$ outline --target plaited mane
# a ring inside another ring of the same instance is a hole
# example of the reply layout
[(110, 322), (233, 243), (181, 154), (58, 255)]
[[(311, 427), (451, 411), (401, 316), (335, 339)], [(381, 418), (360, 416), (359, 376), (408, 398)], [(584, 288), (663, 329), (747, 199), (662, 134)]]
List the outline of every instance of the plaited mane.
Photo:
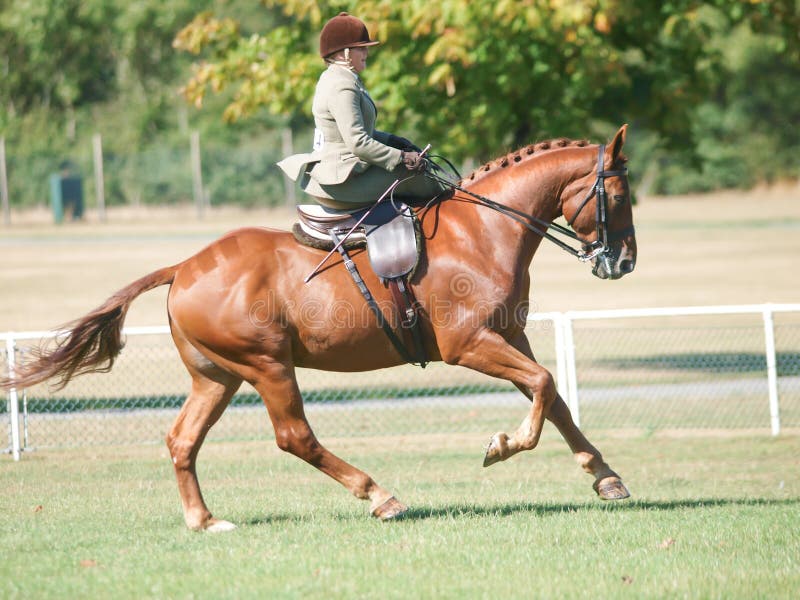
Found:
[(515, 165), (525, 161), (531, 157), (542, 153), (569, 147), (584, 147), (590, 144), (587, 140), (572, 140), (565, 138), (554, 139), (530, 144), (487, 163), (478, 168), (462, 180), (462, 183), (469, 184), (484, 178), (486, 176), (495, 172), (500, 169)]

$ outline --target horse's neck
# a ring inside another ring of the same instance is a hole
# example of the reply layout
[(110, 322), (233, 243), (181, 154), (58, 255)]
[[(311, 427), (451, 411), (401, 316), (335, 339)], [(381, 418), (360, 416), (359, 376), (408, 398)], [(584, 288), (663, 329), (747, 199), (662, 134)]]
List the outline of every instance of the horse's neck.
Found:
[[(566, 164), (555, 156), (543, 155), (527, 164), (510, 167), (478, 181), (467, 189), (511, 208), (550, 223), (561, 214), (560, 197), (564, 188), (574, 177), (575, 168), (573, 164)], [(485, 229), (491, 232), (492, 240), (502, 239), (515, 245), (515, 252), (517, 264), (521, 262), (527, 265), (531, 260), (542, 238), (528, 230), (523, 225), (506, 215), (481, 207), (477, 207)]]

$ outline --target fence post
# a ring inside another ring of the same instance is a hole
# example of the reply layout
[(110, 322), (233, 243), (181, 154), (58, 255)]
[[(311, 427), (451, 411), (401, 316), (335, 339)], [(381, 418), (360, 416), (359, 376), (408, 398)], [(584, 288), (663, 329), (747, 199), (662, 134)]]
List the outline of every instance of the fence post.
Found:
[(96, 133), (93, 137), (93, 148), (94, 172), (96, 196), (98, 215), (100, 222), (106, 222), (105, 198), (104, 185), (103, 159), (102, 148), (102, 139), (100, 134)]
[(567, 373), (568, 391), (567, 402), (575, 424), (579, 427), (581, 422), (579, 397), (578, 392), (574, 337), (573, 328), (573, 319), (567, 314), (563, 314), (563, 320), (565, 368)]
[(5, 145), (5, 138), (0, 136), (0, 200), (2, 203), (2, 207), (4, 218), (4, 225), (11, 225), (10, 212), (10, 206), (8, 190), (6, 162)]
[[(20, 461), (20, 441), (18, 396), (15, 388), (11, 388), (8, 393), (9, 401), (9, 413), (11, 433), (11, 451), (14, 461)], [(6, 345), (8, 369), (9, 376), (13, 378), (15, 366), (15, 353), (16, 347), (14, 338), (10, 336), (6, 340)]]
[(566, 354), (564, 334), (563, 313), (553, 313), (552, 320), (554, 331), (554, 337), (556, 364), (556, 376), (557, 392), (561, 395), (562, 399), (569, 403), (569, 390), (566, 366)]
[(762, 314), (764, 324), (765, 344), (769, 397), (770, 414), (772, 435), (777, 436), (780, 432), (780, 414), (777, 378), (777, 367), (773, 312), (770, 305), (765, 305)]
[(202, 178), (202, 167), (200, 141), (200, 136), (198, 130), (191, 131), (190, 142), (191, 166), (192, 170), (193, 188), (193, 192), (198, 218), (202, 220), (204, 213), (205, 203)]

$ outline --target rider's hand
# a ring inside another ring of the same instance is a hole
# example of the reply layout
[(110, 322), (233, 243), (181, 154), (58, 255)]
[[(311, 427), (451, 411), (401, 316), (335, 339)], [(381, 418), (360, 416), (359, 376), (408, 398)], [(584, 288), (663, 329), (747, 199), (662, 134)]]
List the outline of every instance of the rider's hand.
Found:
[(417, 171), (422, 172), (426, 170), (428, 166), (427, 161), (420, 153), (415, 151), (407, 152), (401, 152), (402, 161), (406, 169), (410, 171)]

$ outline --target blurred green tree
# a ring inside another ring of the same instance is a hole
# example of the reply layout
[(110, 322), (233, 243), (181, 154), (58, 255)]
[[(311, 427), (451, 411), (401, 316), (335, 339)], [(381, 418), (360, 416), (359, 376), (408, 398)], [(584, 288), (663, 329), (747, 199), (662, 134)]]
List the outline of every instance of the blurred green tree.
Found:
[(296, 120), (309, 115), (314, 83), (323, 67), (316, 50), (317, 35), (325, 21), (343, 9), (364, 19), (373, 35), (383, 42), (365, 75), (372, 93), (380, 101), (382, 128), (416, 135), (422, 143), (431, 141), (437, 149), (459, 159), (470, 157), (482, 159), (537, 138), (565, 135), (575, 137), (603, 135), (626, 120), (657, 133), (670, 148), (694, 151), (692, 116), (697, 105), (709, 98), (726, 75), (723, 53), (715, 42), (739, 23), (785, 35), (787, 51), (797, 55), (797, 8), (794, 0), (734, 0), (647, 2), (636, 0), (496, 0), (487, 3), (456, 0), (388, 2), (381, 0), (262, 0), (269, 9), (281, 9), (286, 21), (265, 32), (242, 36), (236, 22), (204, 11), (176, 36), (175, 47), (200, 56), (183, 93), (199, 107), (209, 92), (236, 89), (223, 114), (232, 122), (263, 108)]
[[(326, 19), (345, 9), (363, 18), (383, 44), (375, 50), (364, 78), (381, 106), (380, 126), (417, 139), (454, 158), (482, 160), (533, 140), (556, 136), (604, 138), (623, 121), (633, 124), (634, 173), (656, 163), (653, 190), (674, 192), (751, 184), (758, 180), (772, 180), (800, 172), (800, 103), (800, 6), (796, 0), (671, 0), (664, 2), (625, 0), (455, 0), (390, 2), (386, 0), (138, 0), (6, 0), (0, 3), (0, 136), (6, 137), (12, 204), (37, 204), (47, 200), (47, 177), (65, 157), (91, 173), (91, 135), (103, 132), (109, 202), (181, 202), (190, 196), (185, 173), (189, 129), (200, 130), (205, 154), (204, 180), (214, 201), (281, 202), (282, 183), (273, 163), (282, 151), (278, 128), (289, 124), (298, 134), (298, 146), (309, 143), (310, 105), (315, 82), (324, 65), (316, 54), (318, 33)], [(182, 83), (184, 96), (203, 110), (193, 110), (177, 95)]]

